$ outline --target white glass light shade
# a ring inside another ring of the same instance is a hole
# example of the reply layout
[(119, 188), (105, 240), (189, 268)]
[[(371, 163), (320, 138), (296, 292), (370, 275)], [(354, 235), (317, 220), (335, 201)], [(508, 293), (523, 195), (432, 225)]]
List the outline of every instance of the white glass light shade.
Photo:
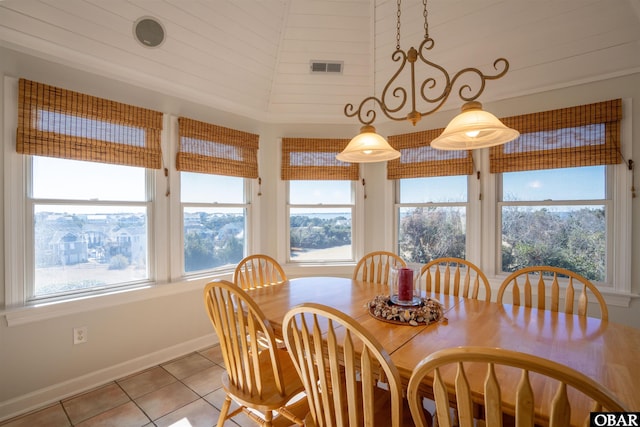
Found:
[(515, 139), (520, 135), (518, 131), (507, 127), (496, 117), (492, 114), (482, 110), (482, 105), (478, 102), (466, 102), (462, 108), (462, 113), (455, 117), (447, 126), (441, 135), (431, 141), (430, 146), (437, 149), (446, 150), (467, 150), (490, 147), (506, 143)]
[(368, 163), (386, 161), (400, 157), (400, 152), (392, 148), (384, 138), (376, 133), (374, 127), (368, 125), (361, 128), (361, 133), (352, 139), (344, 150), (336, 156), (338, 160), (351, 163)]

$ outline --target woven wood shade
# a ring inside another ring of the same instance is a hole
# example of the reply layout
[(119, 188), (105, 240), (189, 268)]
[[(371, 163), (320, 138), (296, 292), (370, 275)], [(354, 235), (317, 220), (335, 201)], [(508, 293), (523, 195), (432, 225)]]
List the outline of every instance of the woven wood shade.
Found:
[(401, 152), (400, 158), (392, 160), (387, 163), (387, 178), (392, 179), (463, 175), (469, 175), (473, 173), (473, 161), (471, 151), (467, 150), (455, 151), (438, 150), (430, 147), (431, 141), (441, 134), (444, 129), (435, 129), (413, 133), (389, 136), (388, 141), (393, 147)]
[(258, 178), (258, 170), (257, 151), (259, 147), (259, 139), (258, 135), (181, 117), (178, 119), (179, 125), (179, 136), (180, 140), (176, 163), (177, 170), (249, 178)]
[(350, 141), (346, 139), (320, 139), (298, 138), (282, 138), (282, 161), (281, 176), (282, 180), (359, 180), (359, 165), (355, 163), (347, 163), (336, 160), (336, 155), (342, 151)]
[(490, 173), (497, 173), (530, 170), (616, 164), (622, 161), (620, 153), (620, 121), (622, 117), (622, 106), (621, 99), (603, 102), (501, 119), (504, 124), (519, 131), (520, 137), (504, 145), (492, 147), (490, 153)]
[(17, 153), (25, 154), (160, 169), (162, 165), (161, 145), (162, 113), (112, 101), (27, 80), (20, 78), (19, 90), (18, 124), (16, 146)]

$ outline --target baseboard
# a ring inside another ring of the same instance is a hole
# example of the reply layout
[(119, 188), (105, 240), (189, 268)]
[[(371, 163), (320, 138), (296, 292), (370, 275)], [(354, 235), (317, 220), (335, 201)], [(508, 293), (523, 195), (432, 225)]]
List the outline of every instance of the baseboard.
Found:
[(206, 348), (217, 343), (219, 338), (214, 334), (210, 334), (137, 358), (109, 367), (38, 390), (0, 403), (0, 422), (48, 405), (82, 392), (89, 390), (139, 371), (152, 367), (189, 353)]

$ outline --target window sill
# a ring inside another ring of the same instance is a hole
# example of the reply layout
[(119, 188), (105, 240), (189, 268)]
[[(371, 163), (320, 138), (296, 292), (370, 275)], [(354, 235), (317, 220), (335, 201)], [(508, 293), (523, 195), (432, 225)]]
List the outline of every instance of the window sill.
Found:
[(176, 282), (164, 284), (151, 284), (133, 289), (117, 291), (110, 293), (52, 302), (33, 304), (10, 308), (0, 311), (0, 316), (4, 316), (8, 327), (22, 325), (89, 311), (93, 311), (110, 307), (178, 294), (202, 290), (205, 284), (212, 280), (219, 279), (232, 280), (228, 273), (214, 276), (204, 277), (193, 279), (187, 279)]

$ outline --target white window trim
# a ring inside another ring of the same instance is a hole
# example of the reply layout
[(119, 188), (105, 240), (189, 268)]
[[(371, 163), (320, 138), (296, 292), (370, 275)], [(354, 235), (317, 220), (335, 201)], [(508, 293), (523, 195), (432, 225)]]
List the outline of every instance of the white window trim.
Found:
[[(218, 269), (214, 271), (204, 271), (185, 274), (183, 270), (184, 262), (184, 242), (183, 227), (184, 221), (182, 208), (185, 204), (181, 202), (179, 189), (181, 188), (180, 173), (175, 167), (175, 162), (168, 167), (167, 190), (168, 198), (158, 192), (157, 196), (167, 201), (168, 205), (164, 211), (169, 211), (172, 222), (178, 226), (171, 227), (168, 222), (165, 229), (170, 231), (166, 234), (170, 236), (170, 241), (179, 243), (180, 254), (172, 254), (166, 250), (169, 261), (165, 264), (170, 265), (170, 273), (165, 277), (170, 277), (170, 281), (190, 280), (213, 275), (224, 275), (228, 273), (233, 273), (233, 269)], [(245, 204), (220, 204), (216, 207), (240, 207), (246, 209), (245, 223), (247, 238), (245, 242), (245, 253), (252, 254), (258, 238), (253, 231), (258, 229), (259, 225), (254, 214), (259, 207), (259, 198), (257, 194), (258, 189), (255, 181), (244, 177)], [(163, 146), (163, 153), (170, 153), (169, 159), (176, 159), (180, 147), (178, 116), (165, 114), (165, 127), (169, 136), (166, 150)], [(172, 187), (176, 191), (170, 191)], [(165, 161), (165, 165), (170, 164)]]
[[(15, 147), (17, 120), (18, 78), (6, 76), (3, 82), (4, 90), (4, 131), (3, 135), (4, 173), (4, 217), (5, 247), (12, 250), (5, 250), (5, 309), (0, 312), (0, 316), (4, 316), (9, 327), (85, 312), (89, 312), (109, 307), (161, 297), (198, 291), (208, 282), (214, 279), (232, 280), (232, 273), (224, 272), (203, 277), (186, 279), (179, 277), (180, 268), (173, 265), (176, 257), (169, 252), (173, 242), (181, 241), (175, 237), (176, 227), (171, 227), (171, 219), (180, 217), (179, 191), (171, 192), (170, 188), (179, 188), (179, 181), (175, 181), (178, 173), (168, 159), (174, 159), (177, 149), (176, 139), (169, 136), (173, 129), (168, 115), (164, 114), (164, 124), (161, 138), (164, 164), (170, 172), (165, 176), (164, 171), (150, 172), (155, 179), (146, 181), (153, 193), (154, 208), (149, 212), (150, 255), (150, 279), (147, 283), (129, 289), (113, 289), (104, 293), (71, 297), (67, 299), (47, 302), (25, 303), (25, 271), (24, 256), (26, 252), (24, 235), (27, 184), (24, 179), (28, 160), (26, 156), (17, 153)], [(169, 232), (154, 232), (158, 230), (172, 230)], [(171, 275), (178, 270), (177, 278)]]
[[(364, 187), (361, 183), (362, 178), (354, 183), (354, 212), (352, 220), (352, 251), (355, 257), (353, 261), (334, 261), (305, 263), (297, 262), (284, 262), (284, 266), (289, 276), (294, 277), (316, 275), (326, 276), (337, 275), (351, 275), (356, 262), (363, 254), (364, 240)], [(287, 181), (279, 179), (277, 188), (276, 205), (277, 229), (283, 231), (285, 236), (289, 236), (288, 200)], [(277, 248), (277, 257), (280, 261), (289, 259), (287, 252), (288, 244), (286, 239), (278, 239)], [(282, 139), (279, 137), (277, 147), (279, 154), (282, 149)], [(277, 171), (281, 170), (282, 156), (278, 156)]]
[[(613, 169), (612, 173), (607, 173), (607, 179), (613, 180), (610, 192), (613, 216), (608, 222), (608, 226), (613, 225), (613, 230), (607, 229), (608, 235), (607, 249), (613, 251), (609, 259), (611, 264), (606, 267), (611, 270), (610, 280), (599, 288), (608, 304), (615, 306), (629, 307), (631, 298), (635, 296), (631, 292), (631, 240), (632, 202), (631, 198), (632, 176), (625, 164), (608, 166)], [(486, 173), (483, 184), (484, 203), (482, 213), (482, 252), (490, 255), (482, 262), (481, 267), (490, 280), (494, 293), (498, 290), (500, 285), (507, 275), (499, 272), (498, 251), (500, 246), (497, 221), (499, 217), (498, 208), (498, 175)], [(622, 102), (623, 116), (621, 123), (621, 151), (625, 159), (631, 158), (632, 135), (632, 107), (630, 98), (624, 98)], [(489, 171), (489, 150), (481, 150), (480, 157), (481, 170)]]
[(22, 285), (25, 281), (25, 272), (23, 268), (19, 268), (23, 263), (25, 251), (24, 240), (21, 236), (24, 229), (25, 206), (24, 197), (26, 190), (26, 184), (23, 179), (26, 159), (16, 152), (15, 145), (17, 125), (17, 104), (13, 100), (18, 100), (18, 79), (5, 76), (4, 85), (4, 138), (3, 142), (4, 158), (4, 214), (5, 248), (12, 248), (12, 250), (5, 250), (5, 306), (9, 307), (21, 304), (25, 301), (25, 289)]
[[(3, 146), (5, 165), (4, 183), (5, 197), (4, 213), (5, 221), (5, 238), (6, 246), (14, 249), (5, 253), (5, 306), (9, 308), (39, 306), (126, 291), (127, 285), (120, 289), (115, 287), (99, 293), (82, 295), (72, 295), (67, 298), (42, 300), (33, 303), (27, 302), (25, 282), (32, 279), (26, 267), (33, 264), (32, 255), (27, 249), (27, 242), (33, 232), (25, 229), (27, 221), (33, 222), (32, 214), (27, 215), (26, 208), (28, 201), (26, 191), (28, 184), (26, 174), (29, 169), (30, 157), (17, 153), (15, 148), (18, 108), (16, 101), (18, 97), (18, 78), (4, 77), (4, 142)], [(163, 238), (155, 230), (167, 220), (162, 203), (151, 206), (151, 202), (147, 201), (149, 279), (132, 286), (128, 289), (144, 288), (150, 286), (160, 278), (166, 279), (166, 271), (157, 271), (156, 266), (167, 264), (157, 261), (160, 256), (158, 248), (169, 248), (169, 244), (161, 247)], [(147, 170), (147, 194), (153, 193), (154, 200), (163, 200), (158, 197), (157, 184), (158, 176), (162, 176), (161, 172), (155, 173)], [(166, 140), (166, 134), (163, 130), (162, 137), (163, 145)]]
[[(500, 246), (497, 221), (499, 218), (498, 175), (489, 173), (489, 150), (474, 150), (475, 175), (470, 175), (468, 182), (467, 259), (480, 267), (488, 277), (492, 288), (494, 299), (502, 282), (508, 275), (499, 271), (498, 250)], [(609, 305), (629, 308), (631, 299), (638, 296), (631, 293), (631, 250), (632, 236), (631, 232), (632, 206), (631, 192), (632, 176), (626, 165), (622, 164), (608, 167), (614, 170), (606, 176), (613, 181), (607, 196), (611, 198), (607, 206), (612, 206), (613, 216), (608, 222), (608, 235), (607, 250), (613, 251), (609, 260), (610, 280), (599, 288)], [(622, 100), (623, 118), (621, 122), (621, 151), (625, 159), (631, 158), (632, 124), (631, 98), (626, 98)], [(392, 204), (394, 211), (393, 215), (395, 227), (393, 233), (394, 247), (397, 247), (398, 237), (397, 227), (398, 221), (397, 213), (399, 205), (394, 197)], [(397, 181), (394, 189), (397, 195), (398, 187)], [(475, 174), (480, 171), (480, 180)]]

